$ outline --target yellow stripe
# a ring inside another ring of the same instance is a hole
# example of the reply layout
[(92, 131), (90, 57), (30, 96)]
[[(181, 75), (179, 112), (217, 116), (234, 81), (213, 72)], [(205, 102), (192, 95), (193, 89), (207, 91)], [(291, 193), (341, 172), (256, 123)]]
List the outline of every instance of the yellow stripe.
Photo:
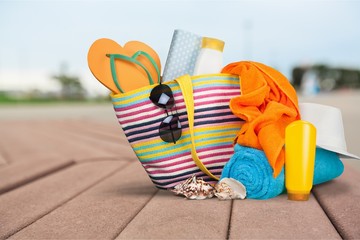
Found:
[[(146, 161), (152, 159), (153, 159), (159, 156), (163, 157), (166, 155), (170, 155), (182, 151), (186, 150), (190, 150), (190, 147), (189, 147), (191, 143), (189, 143), (188, 146), (184, 146), (180, 148), (177, 148), (166, 151), (157, 151), (152, 148), (148, 149), (149, 154), (150, 153), (154, 151), (156, 153), (146, 155), (141, 157), (141, 161)], [(233, 137), (228, 137), (230, 138), (219, 139), (215, 139), (197, 143), (196, 146), (197, 148), (200, 147), (204, 146), (211, 147), (211, 145), (216, 145), (221, 142), (231, 142), (233, 141)], [(155, 147), (153, 148), (155, 149), (157, 148)]]
[(220, 77), (218, 78), (222, 77), (226, 77), (237, 78), (240, 76), (236, 75), (235, 75), (227, 73), (220, 73), (216, 74), (206, 74), (194, 76), (190, 77), (194, 80), (197, 79), (205, 78)]
[[(164, 142), (160, 137), (152, 140), (151, 140), (143, 142), (136, 143), (132, 144), (132, 147), (135, 149), (141, 147), (145, 147), (151, 145), (155, 145), (156, 143), (156, 145)], [(182, 140), (187, 138), (189, 134), (189, 130), (183, 130), (182, 135), (184, 136), (181, 138), (181, 142)]]
[[(113, 102), (113, 105), (122, 105), (127, 104), (141, 100), (150, 98), (148, 93), (145, 94), (144, 94), (125, 100), (126, 99), (122, 100), (120, 99), (119, 101)], [(175, 92), (180, 90), (181, 89), (177, 86), (176, 86), (172, 88), (172, 91)], [(134, 95), (136, 94), (135, 92)]]
[[(141, 142), (136, 144), (132, 144), (134, 149), (141, 148), (148, 146), (155, 145), (155, 146), (151, 148), (147, 148), (136, 150), (137, 153), (140, 154), (147, 152), (153, 151), (157, 151), (164, 148), (163, 142), (160, 138), (149, 141), (143, 142)], [(235, 124), (230, 124), (232, 125), (227, 125), (226, 127), (222, 126), (215, 126), (199, 128), (196, 129), (196, 133), (205, 133), (212, 130), (222, 130), (222, 132), (217, 134), (226, 135), (234, 135), (238, 132), (233, 130), (229, 130), (227, 129), (234, 128), (238, 128), (240, 131), (239, 125)], [(197, 141), (204, 138), (208, 138), (214, 136), (214, 133), (210, 133), (208, 134), (201, 134), (196, 136), (195, 139)], [(181, 140), (181, 143), (189, 141), (190, 135), (188, 129), (187, 131), (182, 132), (183, 136)], [(232, 138), (231, 143), (233, 140)]]
[(232, 128), (240, 128), (240, 126), (237, 122), (236, 124), (226, 124), (226, 126), (222, 125), (211, 126), (195, 127), (195, 131), (196, 133), (200, 133), (205, 132), (211, 130), (209, 131), (216, 130), (220, 130)]

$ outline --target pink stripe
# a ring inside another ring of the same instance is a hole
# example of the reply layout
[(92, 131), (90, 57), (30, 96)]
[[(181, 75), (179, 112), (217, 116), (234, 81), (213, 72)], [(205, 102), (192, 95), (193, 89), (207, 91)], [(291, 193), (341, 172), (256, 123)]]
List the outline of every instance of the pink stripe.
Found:
[[(225, 120), (236, 118), (236, 116), (232, 115), (225, 115), (223, 116), (214, 116), (198, 119), (196, 119), (195, 123), (207, 121), (207, 120), (212, 121), (218, 120), (222, 120), (224, 121), (220, 123), (223, 125), (228, 121)], [(195, 115), (198, 116), (200, 115)], [(197, 124), (196, 126), (198, 126)]]
[[(196, 130), (198, 128), (200, 129), (210, 127), (219, 127), (224, 125), (224, 123), (216, 123), (208, 124), (206, 122), (204, 123), (200, 124), (202, 125), (197, 125), (195, 126)], [(227, 122), (227, 124), (239, 124), (239, 129), (240, 131), (241, 122), (237, 121), (233, 122), (234, 121), (229, 122), (231, 121)]]
[[(154, 113), (154, 114), (137, 117), (133, 118), (129, 118), (128, 120), (121, 120), (125, 117), (128, 116), (137, 115), (135, 114), (130, 113), (128, 114), (122, 114), (118, 112), (116, 115), (120, 121), (122, 125), (128, 124), (129, 123), (133, 123), (130, 125), (134, 125), (140, 123), (144, 123), (144, 119), (156, 118), (161, 119), (165, 117), (166, 115), (165, 110), (158, 107), (159, 111)], [(178, 107), (177, 110), (178, 113), (182, 113), (184, 110), (184, 113), (186, 109), (185, 104), (184, 106)], [(175, 113), (175, 109), (174, 109), (170, 111), (169, 112), (168, 110), (169, 114)], [(145, 110), (144, 111), (145, 113)]]
[[(184, 153), (170, 156), (166, 157), (156, 160), (144, 162), (139, 161), (144, 165), (149, 164), (153, 164), (170, 161), (174, 159), (182, 157), (187, 155), (190, 154), (190, 148), (189, 151)], [(233, 149), (233, 148), (232, 144), (225, 144), (227, 145), (209, 147), (200, 149), (197, 149), (197, 154), (209, 151), (214, 151), (224, 149)]]
[(226, 92), (222, 92), (220, 93), (214, 93), (205, 95), (195, 96), (194, 95), (194, 99), (195, 101), (200, 99), (211, 98), (217, 99), (221, 98), (223, 99), (227, 98), (225, 99), (230, 99), (234, 97), (238, 96), (238, 94), (230, 92), (231, 93)]
[[(165, 164), (143, 164), (144, 168), (146, 169), (153, 168), (157, 168), (162, 167), (162, 168), (175, 166), (178, 165), (189, 162), (189, 160), (191, 160), (193, 159), (189, 156), (190, 157), (183, 160), (175, 162), (173, 162)], [(176, 157), (179, 158), (179, 156)]]
[[(239, 90), (239, 93), (240, 93), (240, 87), (235, 86), (233, 87), (223, 87), (217, 86), (215, 85), (214, 87), (198, 88), (193, 88), (194, 94), (209, 91), (213, 91), (217, 90), (228, 91)], [(180, 91), (181, 92), (174, 93), (174, 97), (176, 98), (180, 97), (183, 98), (182, 96), (182, 92)], [(238, 96), (239, 94), (235, 94)]]
[[(182, 164), (184, 163), (193, 162), (192, 158), (189, 154), (189, 158), (187, 158), (183, 160), (180, 161), (163, 164), (143, 164), (143, 165), (145, 169), (154, 168), (163, 168), (170, 167)], [(222, 155), (231, 155), (235, 152), (231, 149), (231, 151), (221, 152), (214, 152), (200, 157), (203, 163), (206, 164), (210, 164), (217, 163), (225, 161), (228, 161), (228, 159), (226, 160), (214, 160), (208, 161), (205, 159), (218, 156), (221, 154)], [(179, 156), (176, 157), (179, 158)]]
[[(228, 113), (232, 113), (231, 112), (229, 108), (227, 109), (221, 109), (209, 111), (205, 111), (197, 112), (195, 113), (195, 117), (198, 116), (200, 116), (210, 114), (224, 114), (224, 115)], [(235, 116), (234, 114), (233, 116)]]
[[(218, 162), (222, 162), (224, 160), (208, 160), (210, 161), (205, 160), (205, 159), (218, 156), (221, 155), (231, 155), (235, 152), (234, 151), (233, 148), (229, 149), (229, 151), (221, 152), (214, 152), (200, 157), (204, 164), (207, 163), (205, 164), (210, 164)], [(227, 159), (226, 161), (228, 161)]]
[(177, 158), (184, 157), (184, 156), (191, 155), (191, 152), (189, 148), (189, 151), (179, 154), (174, 155), (164, 158), (157, 160), (145, 162), (141, 162), (141, 164), (145, 166), (146, 165), (159, 163), (164, 162), (170, 161)]
[[(165, 186), (165, 187), (168, 186), (172, 187), (186, 180), (183, 179), (187, 179), (193, 175), (193, 174), (189, 174), (179, 177), (175, 178), (171, 178), (162, 180), (154, 180), (155, 182), (162, 183), (168, 182), (169, 180), (173, 181), (180, 180), (177, 182), (175, 182)], [(212, 174), (218, 177), (220, 177), (222, 170), (223, 169), (215, 169), (217, 170), (212, 170)], [(205, 176), (202, 178), (208, 182), (212, 181), (212, 182), (216, 183), (217, 181), (207, 176)], [(199, 169), (199, 172), (194, 175), (199, 176), (203, 174)], [(155, 175), (154, 177), (156, 177)]]
[(195, 105), (196, 107), (199, 106), (213, 104), (226, 103), (228, 104), (230, 100), (231, 99), (218, 99), (216, 100), (212, 100), (201, 103), (196, 103), (195, 101)]
[[(193, 164), (176, 168), (166, 170), (166, 169), (148, 170), (146, 171), (150, 174), (154, 176), (158, 174), (161, 174), (161, 176), (165, 176), (162, 174), (166, 174), (175, 175), (177, 174), (177, 172), (188, 169), (190, 170), (192, 168), (196, 167), (196, 163), (192, 162)], [(228, 163), (228, 159), (222, 159), (220, 160), (207, 161), (203, 161), (203, 164), (207, 167), (211, 167), (211, 164), (220, 163), (222, 163), (224, 166), (227, 161)]]
[[(116, 115), (120, 115), (122, 117), (126, 117), (135, 115), (140, 113), (152, 111), (157, 110), (159, 110), (159, 108), (153, 104), (149, 104), (145, 105), (142, 105), (142, 106), (139, 110), (135, 111), (131, 111), (128, 113), (123, 114), (124, 110), (125, 109), (116, 109)], [(131, 109), (136, 109), (135, 107)]]
[(225, 87), (217, 86), (215, 85), (214, 87), (200, 88), (198, 88), (194, 89), (194, 93), (203, 92), (205, 92), (211, 90), (220, 90), (225, 91), (232, 90), (230, 91), (235, 90), (239, 90), (240, 93), (240, 86), (233, 86), (227, 87), (229, 86)]
[[(193, 162), (194, 163), (188, 166), (185, 166), (176, 168), (169, 170), (162, 170), (160, 169), (151, 171), (147, 170), (148, 174), (155, 176), (158, 174), (166, 174), (176, 173), (176, 172), (184, 170), (189, 169), (196, 167), (195, 163)], [(162, 176), (164, 175), (160, 175)]]
[(120, 105), (116, 105), (116, 107), (114, 106), (115, 111), (117, 112), (129, 110), (140, 107), (146, 105), (154, 104), (149, 100), (147, 100), (136, 104), (134, 104), (130, 105), (125, 107)]

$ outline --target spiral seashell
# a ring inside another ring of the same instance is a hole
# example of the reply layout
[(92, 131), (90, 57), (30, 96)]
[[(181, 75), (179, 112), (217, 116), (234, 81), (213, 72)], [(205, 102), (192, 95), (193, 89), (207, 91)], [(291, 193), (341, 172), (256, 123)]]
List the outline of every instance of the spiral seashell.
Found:
[(215, 192), (214, 187), (209, 184), (209, 183), (205, 182), (202, 178), (198, 178), (194, 175), (185, 181), (175, 186), (174, 189), (169, 189), (177, 195), (182, 195), (186, 197), (188, 199), (201, 200), (213, 197)]

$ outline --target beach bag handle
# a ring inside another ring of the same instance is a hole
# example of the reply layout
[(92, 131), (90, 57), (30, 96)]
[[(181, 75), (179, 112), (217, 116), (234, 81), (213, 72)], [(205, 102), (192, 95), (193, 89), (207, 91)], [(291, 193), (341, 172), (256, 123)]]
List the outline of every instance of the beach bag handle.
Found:
[(216, 180), (219, 180), (219, 178), (213, 175), (206, 167), (199, 158), (196, 149), (194, 131), (194, 106), (193, 87), (192, 80), (190, 76), (188, 75), (184, 75), (174, 80), (179, 84), (183, 96), (187, 112), (188, 118), (189, 128), (191, 139), (191, 153), (193, 160), (199, 169), (204, 173), (210, 177)]

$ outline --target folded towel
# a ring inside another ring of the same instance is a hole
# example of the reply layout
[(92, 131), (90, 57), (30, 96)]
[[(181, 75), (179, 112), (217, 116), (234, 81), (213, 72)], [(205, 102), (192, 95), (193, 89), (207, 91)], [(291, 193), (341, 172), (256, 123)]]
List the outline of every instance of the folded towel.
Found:
[(285, 155), (284, 154), (284, 138), (286, 126), (295, 120), (300, 120), (297, 95), (295, 90), (287, 79), (279, 72), (272, 68), (260, 63), (244, 61), (232, 63), (224, 67), (222, 73), (229, 73), (239, 75), (241, 80), (240, 83), (241, 95), (230, 100), (230, 108), (234, 114), (245, 121), (245, 123), (238, 134), (236, 142), (240, 145), (259, 149), (264, 151), (273, 170), (274, 177), (278, 176), (283, 168)]
[(316, 148), (315, 164), (314, 169), (314, 178), (313, 183), (314, 185), (323, 183), (331, 180), (335, 178), (340, 176), (343, 172), (344, 170), (344, 166), (337, 153), (327, 150), (320, 148)]
[[(246, 147), (236, 144), (235, 147), (235, 153), (224, 167), (221, 177), (222, 178), (228, 177), (233, 178), (239, 181), (246, 187), (247, 193), (247, 198), (254, 199), (268, 199), (280, 195), (285, 189), (285, 179), (284, 168), (282, 168), (278, 176), (274, 178), (272, 173), (272, 169), (269, 164), (264, 152), (258, 149)], [(341, 175), (344, 169), (343, 164), (336, 153), (323, 149), (317, 147), (316, 153), (313, 184), (319, 184), (335, 178)]]

